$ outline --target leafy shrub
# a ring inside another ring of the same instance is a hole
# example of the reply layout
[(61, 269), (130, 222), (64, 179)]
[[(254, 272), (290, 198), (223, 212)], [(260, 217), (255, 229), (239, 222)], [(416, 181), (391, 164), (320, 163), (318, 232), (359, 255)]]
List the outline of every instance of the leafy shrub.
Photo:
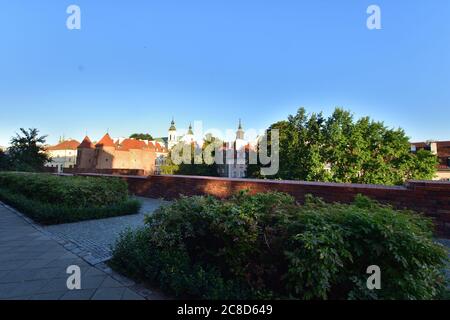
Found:
[[(140, 278), (160, 286), (169, 293), (183, 297), (216, 299), (261, 298), (316, 299), (431, 299), (437, 297), (444, 286), (443, 270), (445, 266), (446, 253), (442, 246), (434, 243), (432, 239), (432, 225), (428, 219), (408, 211), (398, 211), (360, 196), (356, 198), (353, 204), (329, 204), (308, 196), (304, 205), (298, 205), (291, 196), (281, 193), (270, 193), (251, 195), (241, 193), (228, 200), (222, 201), (212, 197), (184, 197), (166, 206), (161, 207), (152, 215), (146, 217), (146, 226), (138, 231), (128, 231), (121, 236), (113, 251), (112, 266), (134, 277)], [(366, 286), (368, 275), (365, 270), (371, 265), (379, 265), (382, 273), (382, 290), (369, 291)]]
[(184, 250), (173, 248), (166, 250), (154, 250), (150, 245), (150, 231), (147, 226), (134, 231), (128, 230), (121, 234), (120, 238), (114, 248), (114, 256), (110, 263), (123, 272), (133, 277), (143, 279), (157, 285), (163, 290), (179, 297), (200, 297), (206, 299), (243, 299), (249, 296), (248, 287), (242, 286), (238, 282), (231, 280), (225, 280), (218, 271), (212, 267), (202, 267), (200, 264), (192, 265), (189, 258)]
[(127, 199), (128, 195), (127, 183), (117, 178), (93, 177), (69, 176), (58, 176), (50, 174), (34, 173), (0, 172), (0, 186), (12, 192), (24, 195), (28, 198), (43, 202), (74, 207), (80, 207), (93, 206), (100, 207), (120, 203)]
[(96, 219), (136, 213), (140, 210), (140, 201), (129, 198), (126, 183), (117, 178), (98, 178), (86, 177), (56, 176), (48, 174), (0, 172), (0, 199), (37, 221), (44, 224), (53, 224), (73, 222), (91, 219)]

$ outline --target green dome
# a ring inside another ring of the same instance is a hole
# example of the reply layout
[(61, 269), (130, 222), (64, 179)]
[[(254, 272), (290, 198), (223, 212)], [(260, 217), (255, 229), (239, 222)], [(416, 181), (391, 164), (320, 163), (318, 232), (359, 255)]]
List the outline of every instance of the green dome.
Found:
[(169, 131), (176, 131), (175, 123), (173, 119), (172, 118), (170, 129), (169, 127)]
[(190, 135), (193, 135), (192, 125), (190, 123), (188, 133), (186, 134)]

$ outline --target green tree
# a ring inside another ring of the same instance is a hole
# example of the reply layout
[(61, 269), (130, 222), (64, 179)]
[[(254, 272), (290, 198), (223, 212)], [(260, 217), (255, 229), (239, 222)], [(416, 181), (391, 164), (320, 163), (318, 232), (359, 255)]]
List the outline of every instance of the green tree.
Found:
[(130, 134), (130, 138), (141, 140), (153, 140), (153, 138), (151, 134), (145, 133), (135, 133), (131, 135)]
[[(222, 142), (218, 139), (214, 137), (210, 136), (204, 139), (203, 144), (201, 148), (195, 144), (191, 144), (190, 157), (190, 163), (182, 163), (178, 165), (173, 163), (172, 158), (172, 154), (173, 148), (169, 154), (165, 164), (161, 166), (161, 173), (166, 174), (191, 175), (204, 176), (218, 176), (218, 168), (216, 163), (210, 164), (205, 163), (204, 159), (202, 157), (202, 163), (195, 163), (195, 159), (196, 153), (198, 156), (202, 155), (204, 150), (212, 143), (221, 144)], [(183, 155), (182, 150), (179, 154), (181, 158)], [(215, 152), (213, 152), (211, 156), (215, 157)]]
[(2, 150), (0, 148), (0, 170), (9, 170), (10, 168), (10, 163), (8, 155)]
[(416, 155), (411, 155), (413, 164), (410, 176), (415, 179), (420, 180), (427, 180), (435, 176), (436, 172), (437, 159), (429, 151), (421, 149), (414, 154)]
[(171, 153), (170, 151), (164, 163), (160, 168), (161, 174), (172, 175), (177, 174), (179, 167), (178, 165), (174, 164), (171, 158)]
[(40, 171), (46, 162), (50, 160), (49, 157), (45, 151), (44, 146), (47, 136), (39, 136), (39, 130), (35, 128), (31, 128), (27, 130), (23, 128), (19, 128), (21, 134), (17, 133), (15, 137), (12, 138), (10, 143), (11, 145), (8, 152), (12, 169), (19, 171)]
[[(366, 116), (355, 121), (351, 113), (340, 108), (336, 108), (331, 117), (325, 118), (322, 113), (307, 114), (305, 108), (300, 108), (296, 114), (289, 116), (287, 121), (281, 121), (273, 124), (269, 129), (280, 129), (280, 169), (277, 175), (269, 178), (276, 178), (296, 180), (386, 184), (390, 185), (401, 184), (408, 179), (431, 179), (435, 174), (437, 158), (428, 151), (424, 150), (411, 154), (409, 140), (405, 133), (402, 129), (392, 129), (385, 126), (383, 122), (374, 121)], [(258, 170), (253, 169), (252, 176), (258, 176)]]

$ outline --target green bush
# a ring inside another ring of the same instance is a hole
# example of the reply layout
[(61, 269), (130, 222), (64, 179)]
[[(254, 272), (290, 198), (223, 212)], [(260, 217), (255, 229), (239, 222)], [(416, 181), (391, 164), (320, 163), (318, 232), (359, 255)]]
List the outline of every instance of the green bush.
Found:
[[(288, 194), (272, 193), (252, 195), (241, 193), (228, 200), (222, 201), (212, 197), (185, 197), (158, 209), (153, 215), (146, 217), (146, 226), (138, 231), (128, 231), (121, 236), (113, 251), (112, 266), (130, 276), (146, 280), (179, 297), (215, 299), (262, 298), (307, 299), (434, 299), (441, 293), (445, 283), (443, 273), (445, 267), (446, 253), (442, 246), (434, 243), (432, 239), (432, 225), (428, 219), (408, 211), (398, 211), (360, 196), (356, 198), (354, 204), (327, 204), (316, 198), (308, 197), (304, 205), (298, 205)], [(368, 275), (366, 271), (369, 265), (378, 265), (381, 269), (382, 290), (368, 290), (366, 286)]]
[(5, 172), (0, 172), (0, 199), (38, 222), (45, 224), (53, 224), (74, 222), (84, 220), (104, 218), (137, 213), (140, 208), (140, 201), (129, 198), (126, 183), (120, 179), (112, 178), (103, 178), (64, 176), (56, 176), (48, 174)]
[(128, 196), (127, 183), (117, 178), (93, 177), (69, 176), (58, 176), (50, 174), (36, 173), (0, 172), (0, 186), (12, 192), (24, 195), (28, 198), (47, 203), (62, 205), (66, 205), (70, 207), (81, 207), (92, 206), (101, 207), (120, 203), (127, 199)]

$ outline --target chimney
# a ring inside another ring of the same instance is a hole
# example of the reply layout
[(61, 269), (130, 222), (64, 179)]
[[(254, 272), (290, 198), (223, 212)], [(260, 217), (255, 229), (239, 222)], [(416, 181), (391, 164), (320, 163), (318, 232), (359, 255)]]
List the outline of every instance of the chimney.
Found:
[(432, 154), (437, 155), (438, 152), (437, 147), (437, 143), (435, 142), (431, 142), (430, 145), (430, 150)]

